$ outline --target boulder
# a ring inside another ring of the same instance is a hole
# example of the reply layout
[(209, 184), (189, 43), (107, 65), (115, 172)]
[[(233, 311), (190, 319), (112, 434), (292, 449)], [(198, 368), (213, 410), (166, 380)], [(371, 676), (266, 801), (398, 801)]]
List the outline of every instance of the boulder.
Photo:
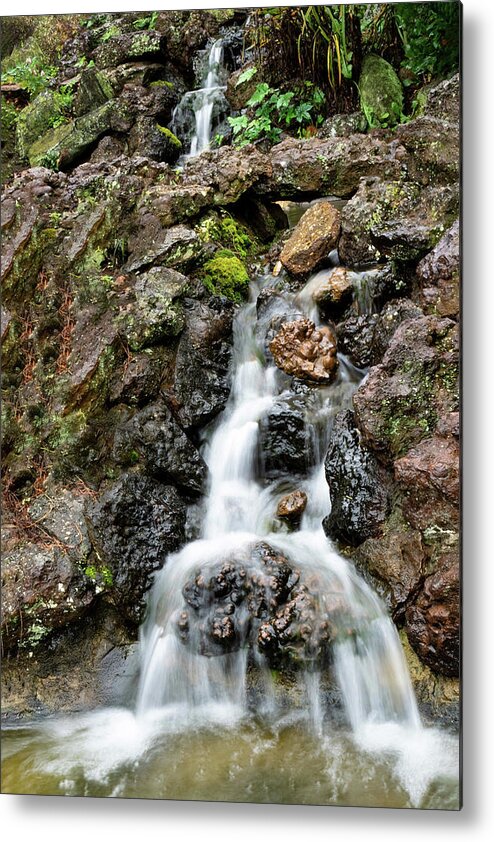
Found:
[(115, 92), (106, 72), (99, 71), (96, 67), (87, 67), (81, 71), (79, 84), (77, 89), (77, 93), (74, 99), (73, 111), (76, 116), (81, 116), (101, 106), (108, 101), (115, 97)]
[(187, 277), (172, 269), (155, 266), (137, 277), (131, 289), (131, 296), (121, 307), (118, 319), (120, 327), (132, 350), (137, 350), (154, 345), (164, 339), (176, 336), (184, 329), (185, 321), (181, 300), (186, 292), (189, 282)]
[(269, 479), (284, 477), (303, 476), (307, 474), (314, 460), (313, 445), (306, 421), (306, 402), (303, 395), (287, 392), (279, 396), (267, 414), (261, 418), (259, 426), (259, 441), (260, 449), (264, 457), (264, 461), (261, 467), (262, 475)]
[(137, 473), (127, 473), (105, 490), (97, 500), (88, 504), (86, 511), (88, 530), (99, 559), (107, 566), (112, 583), (110, 596), (116, 607), (126, 618), (137, 624), (142, 620), (144, 609), (144, 595), (152, 582), (152, 574), (163, 566), (169, 553), (178, 549), (183, 542), (186, 512), (184, 503), (175, 488)]
[(108, 68), (117, 66), (126, 62), (144, 58), (151, 60), (164, 59), (166, 54), (165, 38), (162, 33), (152, 30), (144, 30), (142, 31), (128, 32), (116, 35), (103, 42), (93, 51), (93, 60), (98, 68)]
[(280, 255), (280, 260), (290, 273), (296, 275), (305, 275), (313, 271), (328, 255), (330, 251), (336, 247), (340, 231), (340, 212), (329, 202), (319, 202), (310, 207), (304, 214), (291, 235), (284, 245)]
[(180, 338), (177, 352), (175, 369), (172, 383), (169, 390), (169, 399), (179, 422), (187, 430), (193, 427), (202, 427), (225, 407), (230, 391), (230, 379), (229, 375), (231, 354), (233, 311), (233, 306), (224, 299), (212, 298), (207, 304), (190, 301), (186, 302), (185, 319), (185, 328)]
[(325, 139), (335, 137), (348, 137), (353, 134), (365, 134), (368, 128), (368, 124), (365, 115), (360, 111), (349, 114), (336, 114), (326, 119), (317, 132), (317, 136)]
[(128, 139), (129, 151), (131, 155), (137, 155), (154, 160), (174, 164), (178, 159), (182, 151), (182, 145), (179, 139), (167, 128), (156, 122), (152, 117), (140, 116), (136, 120), (129, 133)]
[(391, 65), (378, 55), (368, 55), (364, 58), (358, 85), (361, 107), (371, 127), (386, 126), (393, 126), (400, 122), (403, 111), (403, 89), (399, 78)]
[(420, 259), (435, 245), (452, 222), (458, 216), (459, 202), (458, 186), (432, 186), (424, 188), (414, 182), (384, 181), (377, 179), (362, 180), (357, 192), (342, 210), (342, 226), (339, 250), (341, 260), (349, 267), (378, 262), (383, 258), (408, 261)]
[(424, 663), (428, 665), (433, 671), (442, 675), (455, 677), (459, 676), (460, 638), (460, 585), (458, 556), (451, 552), (441, 558), (436, 571), (426, 578), (422, 588), (413, 604), (407, 609), (405, 628), (408, 639), (412, 647)]
[(169, 409), (160, 402), (148, 406), (138, 412), (127, 422), (116, 430), (113, 451), (116, 461), (125, 466), (136, 464), (143, 466), (148, 474), (164, 482), (174, 483), (187, 492), (197, 494), (202, 492), (207, 473), (207, 468), (198, 451), (174, 419)]
[(323, 522), (324, 529), (327, 535), (346, 544), (357, 546), (370, 537), (381, 534), (384, 522), (390, 509), (390, 484), (387, 474), (379, 464), (374, 455), (362, 445), (358, 432), (354, 425), (352, 411), (345, 410), (336, 416), (325, 461), (325, 472), (331, 504), (330, 513)]
[(335, 377), (338, 364), (336, 352), (336, 338), (327, 325), (318, 328), (308, 319), (300, 319), (295, 321), (284, 323), (279, 332), (270, 343), (269, 347), (277, 366), (288, 374), (314, 383), (330, 383)]
[(380, 363), (398, 326), (403, 322), (424, 316), (422, 310), (407, 298), (392, 300), (385, 305), (380, 313), (352, 314), (337, 326), (338, 348), (344, 353), (348, 355), (353, 364), (360, 368), (366, 368)]
[[(245, 64), (239, 69), (230, 74), (227, 80), (226, 97), (233, 111), (240, 111), (246, 107), (248, 101), (256, 89), (257, 85), (263, 81), (254, 62), (250, 61)], [(257, 71), (249, 78), (241, 79), (249, 69)]]
[(296, 490), (281, 498), (277, 506), (276, 515), (279, 518), (286, 521), (291, 524), (295, 524), (299, 523), (307, 505), (308, 500), (307, 495), (303, 490)]
[(459, 221), (457, 220), (446, 232), (432, 251), (423, 258), (418, 265), (416, 271), (421, 287), (420, 298), (423, 309), (428, 314), (458, 318), (460, 302), (460, 234)]
[(202, 244), (198, 236), (192, 229), (182, 225), (177, 225), (170, 228), (164, 228), (156, 216), (148, 212), (143, 212), (136, 217), (134, 229), (129, 237), (127, 246), (129, 254), (128, 260), (121, 269), (125, 272), (138, 272), (151, 266), (163, 265), (186, 274), (200, 259), (204, 252)]

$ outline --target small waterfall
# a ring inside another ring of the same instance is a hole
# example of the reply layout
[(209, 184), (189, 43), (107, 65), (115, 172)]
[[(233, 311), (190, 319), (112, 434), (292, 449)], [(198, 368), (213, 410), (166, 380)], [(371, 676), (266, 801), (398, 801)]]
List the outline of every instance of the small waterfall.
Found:
[[(320, 525), (329, 508), (329, 495), (324, 473), (324, 461), (332, 419), (341, 408), (349, 405), (361, 375), (343, 357), (335, 384), (310, 390), (306, 422), (314, 441), (312, 470), (302, 485), (309, 500), (298, 531), (290, 533), (276, 532), (274, 514), (279, 496), (278, 483), (265, 484), (259, 469), (259, 423), (286, 391), (286, 380), (277, 369), (263, 362), (263, 350), (255, 339), (256, 308), (253, 300), (240, 310), (234, 328), (233, 382), (229, 403), (206, 442), (204, 454), (210, 473), (209, 493), (205, 502), (202, 537), (168, 559), (152, 588), (147, 621), (142, 631), (141, 646), (142, 660), (138, 707), (140, 714), (168, 705), (171, 716), (188, 714), (193, 719), (242, 717), (248, 714), (246, 679), (248, 638), (237, 652), (207, 658), (196, 653), (197, 646), (185, 645), (177, 639), (176, 622), (185, 606), (182, 592), (191, 575), (204, 575), (218, 561), (241, 557), (246, 569), (255, 564), (250, 555), (251, 548), (261, 539), (291, 560), (317, 597), (319, 616), (338, 616), (338, 629), (333, 647), (334, 671), (340, 689), (347, 719), (356, 739), (371, 727), (395, 723), (410, 731), (422, 727), (397, 631), (380, 601), (347, 561), (337, 554)], [(324, 706), (318, 670), (310, 669), (305, 674), (307, 717), (316, 733), (321, 733), (324, 723)], [(292, 304), (317, 319), (310, 293), (316, 286), (314, 277), (297, 296), (286, 293)], [(263, 679), (269, 685), (268, 670)]]
[(213, 126), (218, 126), (229, 111), (229, 105), (224, 94), (226, 87), (224, 83), (226, 72), (222, 64), (223, 56), (223, 40), (218, 38), (205, 53), (205, 66), (200, 73), (199, 85), (197, 89), (187, 92), (175, 109), (172, 118), (172, 130), (189, 146), (185, 157), (192, 157), (209, 148), (212, 138)]

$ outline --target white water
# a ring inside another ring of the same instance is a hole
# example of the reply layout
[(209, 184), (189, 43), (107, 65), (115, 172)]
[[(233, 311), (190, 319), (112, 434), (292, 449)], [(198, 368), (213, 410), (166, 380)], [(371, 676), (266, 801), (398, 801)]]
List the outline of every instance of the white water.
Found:
[(223, 51), (222, 40), (219, 39), (210, 47), (205, 75), (201, 81), (202, 87), (186, 93), (174, 111), (172, 122), (172, 127), (175, 132), (180, 134), (192, 132), (190, 139), (190, 148), (185, 157), (194, 157), (210, 147), (214, 113), (215, 109), (226, 112), (227, 106), (224, 95), (225, 87), (222, 83), (222, 69)]

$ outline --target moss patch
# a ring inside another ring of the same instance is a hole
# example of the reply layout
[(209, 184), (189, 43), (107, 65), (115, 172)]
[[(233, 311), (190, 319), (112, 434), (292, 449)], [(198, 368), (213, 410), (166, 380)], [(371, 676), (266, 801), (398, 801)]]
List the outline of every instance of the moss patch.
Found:
[(222, 249), (217, 252), (215, 256), (204, 264), (202, 280), (206, 288), (213, 294), (223, 296), (235, 302), (240, 302), (245, 299), (249, 284), (249, 277), (246, 267), (239, 258), (228, 249)]

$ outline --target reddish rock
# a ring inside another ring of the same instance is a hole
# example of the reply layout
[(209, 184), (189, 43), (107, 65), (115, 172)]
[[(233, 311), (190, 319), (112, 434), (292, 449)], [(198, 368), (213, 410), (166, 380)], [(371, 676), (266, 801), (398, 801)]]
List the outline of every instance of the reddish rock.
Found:
[(455, 553), (450, 552), (445, 554), (438, 560), (436, 572), (426, 579), (424, 585), (415, 602), (406, 610), (406, 632), (411, 645), (421, 659), (436, 672), (449, 676), (457, 676), (459, 672), (460, 598), (459, 562)]
[(339, 266), (329, 271), (327, 277), (322, 279), (320, 283), (314, 292), (313, 297), (318, 304), (338, 304), (349, 297), (353, 289), (352, 275), (345, 267)]
[(457, 220), (444, 235), (433, 250), (421, 260), (417, 267), (417, 275), (421, 284), (421, 303), (426, 313), (434, 313), (441, 316), (458, 317), (460, 302), (460, 234), (459, 223)]
[(303, 275), (313, 271), (337, 244), (340, 231), (340, 212), (329, 202), (317, 202), (305, 212), (281, 251), (280, 260), (288, 271), (295, 275)]
[(281, 498), (278, 504), (276, 513), (279, 518), (292, 522), (296, 522), (300, 520), (307, 505), (308, 498), (306, 493), (300, 490), (297, 490)]
[(334, 379), (338, 363), (336, 352), (336, 338), (327, 325), (317, 328), (310, 319), (301, 319), (296, 321), (283, 324), (280, 331), (270, 343), (269, 348), (278, 367), (287, 373), (301, 379), (321, 383), (329, 383)]
[(405, 606), (422, 578), (425, 556), (420, 534), (399, 523), (390, 523), (384, 535), (378, 538), (370, 538), (357, 549), (352, 557), (356, 565), (383, 599), (395, 618), (401, 615)]

